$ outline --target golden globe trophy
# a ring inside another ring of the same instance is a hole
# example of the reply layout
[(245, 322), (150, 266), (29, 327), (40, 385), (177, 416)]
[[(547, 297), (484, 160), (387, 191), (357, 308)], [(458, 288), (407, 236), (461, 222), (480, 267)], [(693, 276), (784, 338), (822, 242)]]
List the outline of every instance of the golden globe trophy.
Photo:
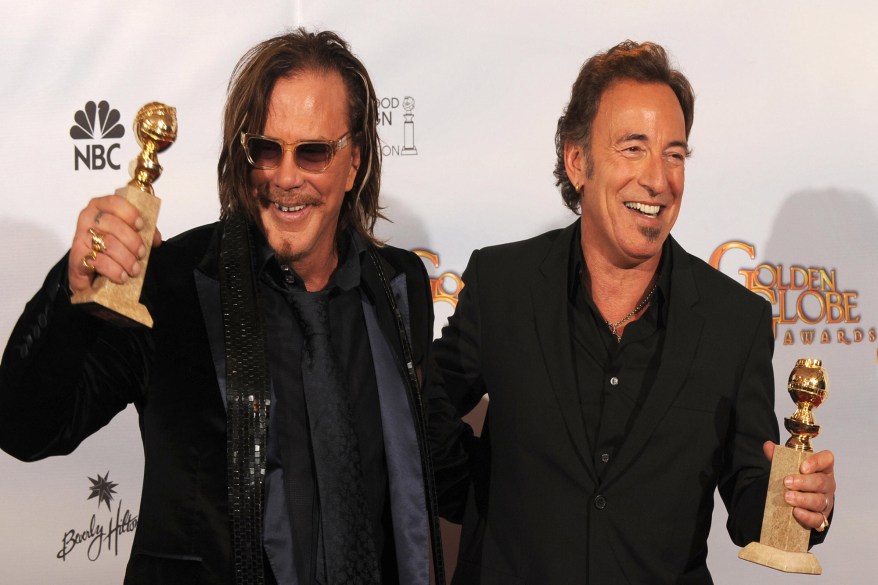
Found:
[(71, 302), (83, 305), (103, 318), (126, 325), (141, 324), (152, 328), (153, 321), (146, 307), (139, 302), (156, 226), (160, 202), (151, 185), (160, 176), (162, 169), (156, 155), (170, 147), (177, 137), (176, 109), (155, 101), (142, 106), (135, 117), (134, 132), (138, 143), (142, 148), (140, 155), (132, 161), (129, 167), (132, 179), (126, 186), (116, 190), (115, 194), (125, 198), (138, 209), (144, 224), (139, 233), (147, 252), (139, 262), (141, 269), (138, 275), (130, 277), (124, 284), (118, 285), (99, 275), (90, 288), (72, 295)]
[(821, 574), (822, 570), (816, 556), (808, 552), (810, 529), (802, 526), (792, 515), (792, 507), (784, 501), (785, 488), (783, 482), (786, 476), (799, 473), (800, 464), (813, 452), (810, 441), (819, 434), (820, 426), (814, 423), (812, 409), (818, 407), (828, 396), (829, 381), (825, 370), (818, 359), (799, 359), (789, 376), (788, 391), (798, 408), (792, 417), (785, 418), (785, 427), (792, 435), (784, 446), (777, 445), (774, 451), (760, 539), (746, 546), (739, 554), (739, 558), (791, 573)]

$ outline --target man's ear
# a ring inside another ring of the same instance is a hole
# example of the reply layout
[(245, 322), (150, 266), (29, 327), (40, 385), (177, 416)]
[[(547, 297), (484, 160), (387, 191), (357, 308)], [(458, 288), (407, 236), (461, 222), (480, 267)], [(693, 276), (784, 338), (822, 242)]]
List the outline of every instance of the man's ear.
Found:
[(351, 150), (351, 165), (347, 179), (345, 191), (349, 191), (353, 188), (359, 167), (361, 163), (361, 151), (359, 145), (352, 145)]
[(564, 155), (565, 169), (569, 180), (577, 190), (585, 183), (587, 168), (587, 162), (584, 148), (580, 145), (567, 142), (564, 146)]

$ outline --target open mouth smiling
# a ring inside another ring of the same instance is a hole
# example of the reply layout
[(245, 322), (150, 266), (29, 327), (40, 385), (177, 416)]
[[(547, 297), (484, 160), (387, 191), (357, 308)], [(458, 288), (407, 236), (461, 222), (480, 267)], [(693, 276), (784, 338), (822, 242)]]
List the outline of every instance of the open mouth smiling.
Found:
[(282, 213), (289, 214), (297, 213), (307, 209), (309, 206), (316, 207), (323, 203), (318, 197), (307, 195), (301, 195), (292, 200), (287, 199), (284, 203), (281, 197), (274, 198), (260, 193), (259, 197), (261, 204), (266, 207), (272, 206), (278, 211)]
[(285, 206), (279, 203), (273, 202), (275, 207), (282, 212), (297, 212), (302, 210), (307, 206), (303, 204), (299, 205), (289, 206)]
[(626, 202), (624, 205), (628, 208), (654, 219), (658, 216), (662, 208), (660, 205), (653, 205), (636, 202)]

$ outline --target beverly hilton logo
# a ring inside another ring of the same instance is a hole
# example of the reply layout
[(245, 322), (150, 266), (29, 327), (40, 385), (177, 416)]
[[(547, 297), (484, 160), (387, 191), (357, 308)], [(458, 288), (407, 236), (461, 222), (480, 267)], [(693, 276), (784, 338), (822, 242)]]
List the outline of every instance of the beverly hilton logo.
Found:
[(387, 129), (382, 135), (382, 156), (417, 155), (418, 151), (415, 142), (415, 132), (414, 117), (415, 99), (409, 95), (401, 99), (397, 97), (386, 97), (378, 99), (378, 125)]
[(96, 513), (92, 514), (88, 527), (84, 529), (69, 529), (62, 535), (62, 546), (56, 556), (63, 561), (77, 549), (85, 548), (85, 554), (90, 561), (97, 561), (105, 547), (117, 556), (120, 535), (133, 533), (137, 527), (138, 517), (125, 508), (123, 513), (121, 499), (116, 505), (115, 514), (112, 505), (118, 484), (109, 480), (109, 471), (102, 476), (98, 473), (95, 478), (88, 477), (91, 484), (88, 500), (97, 499), (97, 505), (100, 512), (101, 504), (105, 505), (110, 514), (106, 522), (100, 523)]
[[(800, 343), (804, 345), (837, 343), (846, 345), (866, 343), (874, 343), (878, 338), (875, 327), (862, 326), (856, 291), (839, 289), (836, 269), (799, 265), (775, 265), (764, 262), (755, 267), (738, 269), (738, 273), (743, 277), (743, 284), (750, 290), (765, 297), (773, 306), (773, 323), (775, 336), (783, 341), (784, 346)], [(743, 250), (753, 261), (756, 257), (755, 247), (740, 241), (731, 241), (717, 247), (709, 259), (709, 264), (717, 269), (725, 255), (732, 250)]]
[[(104, 141), (123, 137), (125, 132), (124, 127), (119, 123), (120, 117), (119, 111), (110, 107), (107, 101), (94, 102), (89, 100), (82, 109), (77, 111), (74, 115), (75, 124), (69, 130), (70, 137), (77, 140)], [(94, 170), (101, 170), (107, 167), (117, 171), (121, 166), (113, 160), (113, 155), (120, 146), (119, 142), (107, 146), (101, 142), (84, 143), (84, 150), (80, 150), (78, 145), (74, 145), (74, 169), (78, 171), (81, 164), (85, 169)]]

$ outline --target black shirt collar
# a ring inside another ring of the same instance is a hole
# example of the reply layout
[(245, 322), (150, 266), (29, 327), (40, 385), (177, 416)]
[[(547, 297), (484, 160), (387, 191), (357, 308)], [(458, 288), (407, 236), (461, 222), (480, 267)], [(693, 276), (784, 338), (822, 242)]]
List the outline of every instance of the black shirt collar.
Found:
[[(329, 281), (327, 285), (327, 289), (336, 288), (345, 291), (358, 287), (360, 283), (362, 268), (362, 262), (366, 252), (366, 245), (361, 236), (352, 230), (346, 230), (339, 239), (339, 264)], [(287, 275), (293, 275), (292, 287), (303, 288), (302, 280), (291, 266), (282, 268), (277, 259), (275, 252), (271, 247), (262, 231), (254, 226), (253, 228), (256, 253), (257, 276), (261, 281), (266, 275), (271, 282), (287, 286)]]
[[(650, 308), (657, 307), (660, 326), (667, 322), (668, 300), (670, 296), (670, 289), (672, 264), (670, 249), (670, 235), (664, 242), (662, 247), (657, 289), (654, 298), (654, 302), (650, 303)], [(581, 246), (581, 221), (578, 221), (571, 242), (568, 264), (568, 300), (574, 302), (582, 287), (582, 276), (586, 267)], [(593, 301), (588, 297), (589, 304), (593, 306)]]

